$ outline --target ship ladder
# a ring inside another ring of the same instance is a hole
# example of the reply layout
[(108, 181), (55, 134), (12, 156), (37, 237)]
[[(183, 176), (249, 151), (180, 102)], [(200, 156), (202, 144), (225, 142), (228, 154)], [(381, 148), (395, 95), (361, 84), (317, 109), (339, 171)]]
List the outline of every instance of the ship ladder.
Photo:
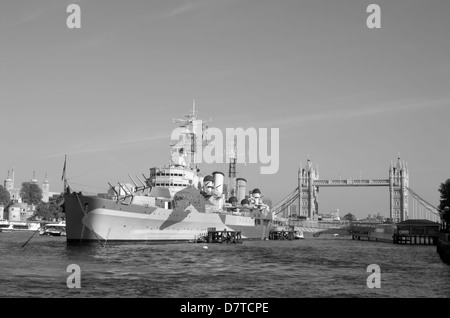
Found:
[[(76, 192), (75, 194), (77, 198), (81, 208), (83, 212), (85, 217), (87, 216), (87, 212), (83, 206), (81, 200)], [(99, 238), (97, 234), (92, 228), (91, 226), (87, 226), (95, 235), (98, 241), (103, 248), (104, 246)], [(82, 221), (83, 226), (82, 227), (82, 231), (80, 239), (80, 245), (81, 243), (83, 238), (85, 227), (84, 221), (83, 223)], [(86, 221), (87, 223), (87, 218)]]

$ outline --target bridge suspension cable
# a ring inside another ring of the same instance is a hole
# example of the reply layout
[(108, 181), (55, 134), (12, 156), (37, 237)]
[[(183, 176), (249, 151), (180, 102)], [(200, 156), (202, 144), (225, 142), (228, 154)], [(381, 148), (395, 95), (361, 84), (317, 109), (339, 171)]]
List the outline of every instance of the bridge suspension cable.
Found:
[(411, 195), (416, 201), (418, 203), (435, 216), (439, 217), (439, 209), (428, 202), (421, 197), (414, 191), (411, 188), (407, 187), (406, 188)]
[[(419, 212), (419, 205), (421, 206), (430, 213), (433, 219), (438, 220), (440, 216), (439, 209), (428, 202), (424, 199), (412, 189), (408, 187), (405, 187), (408, 191), (415, 200), (413, 204), (413, 218), (418, 218), (420, 213)], [(282, 200), (276, 204), (272, 207), (272, 211), (273, 215), (277, 215), (281, 213), (286, 210), (289, 206), (297, 200), (299, 196), (299, 189), (298, 187), (288, 195)], [(425, 218), (430, 219), (428, 216)]]
[(296, 200), (298, 199), (299, 194), (298, 187), (281, 201), (276, 204), (272, 207), (272, 211), (273, 215), (276, 215), (282, 212), (290, 205)]

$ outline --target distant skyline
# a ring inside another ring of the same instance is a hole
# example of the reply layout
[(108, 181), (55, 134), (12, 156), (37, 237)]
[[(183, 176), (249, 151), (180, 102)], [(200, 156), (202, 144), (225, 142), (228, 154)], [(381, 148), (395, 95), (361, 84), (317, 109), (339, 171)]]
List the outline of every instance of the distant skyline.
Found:
[[(296, 188), (299, 164), (310, 158), (314, 166), (318, 165), (321, 179), (388, 178), (389, 166), (399, 156), (408, 163), (411, 188), (435, 206), (439, 205), (439, 187), (450, 175), (449, 121), (450, 117), (450, 0), (397, 0), (391, 1), (329, 0), (190, 0), (114, 1), (0, 0), (0, 177), (2, 184), (9, 170), (15, 167), (16, 187), (32, 178), (34, 170), (40, 184), (47, 172), (51, 191), (63, 191), (62, 168), (67, 154), (67, 177), (72, 188), (92, 192), (107, 192), (108, 182), (129, 181), (128, 176), (148, 174), (150, 168), (168, 163), (170, 135), (175, 126), (171, 120), (189, 112), (194, 98), (200, 119), (211, 120), (210, 125), (221, 129), (242, 127), (280, 128), (280, 169), (275, 175), (259, 175), (260, 164), (238, 164), (238, 176), (248, 179), (249, 190), (259, 187), (264, 196), (277, 203)], [(360, 218), (380, 213), (386, 217), (389, 210), (389, 192), (387, 188), (321, 188), (319, 194), (319, 212), (325, 215), (338, 208), (342, 215), (349, 212)], [(381, 29), (368, 29), (366, 6), (375, 2), (381, 6)], [(71, 2), (81, 6), (81, 29), (68, 29), (66, 8)], [(201, 166), (205, 174), (217, 170), (228, 173), (228, 165)]]

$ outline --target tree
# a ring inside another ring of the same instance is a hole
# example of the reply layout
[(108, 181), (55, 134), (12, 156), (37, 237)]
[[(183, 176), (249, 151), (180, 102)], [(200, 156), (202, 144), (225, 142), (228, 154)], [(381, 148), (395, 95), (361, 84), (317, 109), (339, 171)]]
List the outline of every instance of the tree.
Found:
[(22, 199), (23, 202), (30, 204), (37, 205), (42, 199), (42, 191), (40, 188), (38, 184), (29, 182), (22, 182), (22, 187), (20, 191), (20, 195)]
[(41, 202), (37, 205), (35, 214), (31, 217), (31, 219), (36, 220), (36, 219), (47, 220), (52, 220), (54, 217), (53, 211), (52, 213), (49, 203)]
[(34, 219), (41, 218), (39, 219), (50, 221), (54, 219), (63, 219), (65, 215), (62, 211), (61, 200), (63, 198), (60, 194), (60, 196), (54, 200), (51, 201), (46, 203), (45, 202), (41, 202), (37, 205), (35, 214), (33, 215), (32, 219)]
[(352, 221), (356, 221), (357, 219), (353, 214), (349, 213), (345, 215), (345, 217), (344, 215), (342, 219), (345, 220)]
[(442, 211), (446, 206), (450, 207), (450, 178), (445, 181), (446, 182), (441, 184), (439, 189), (440, 195), (440, 201), (439, 210)]
[(10, 194), (1, 184), (0, 187), (0, 204), (4, 205), (5, 207), (10, 201)]

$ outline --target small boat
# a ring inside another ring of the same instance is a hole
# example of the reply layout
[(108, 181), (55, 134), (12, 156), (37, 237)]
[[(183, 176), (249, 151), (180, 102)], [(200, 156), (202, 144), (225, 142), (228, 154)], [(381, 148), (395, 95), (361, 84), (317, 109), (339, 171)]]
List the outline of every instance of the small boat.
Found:
[(299, 228), (295, 227), (294, 228), (294, 239), (304, 239), (304, 237), (303, 230), (302, 232)]
[(25, 231), (35, 231), (39, 230), (40, 226), (40, 222), (20, 222), (16, 221), (0, 220), (0, 232), (4, 232), (4, 233), (8, 232)]
[(52, 223), (46, 224), (41, 228), (39, 233), (40, 235), (55, 236), (66, 236), (66, 226), (65, 222), (62, 222), (58, 223)]

